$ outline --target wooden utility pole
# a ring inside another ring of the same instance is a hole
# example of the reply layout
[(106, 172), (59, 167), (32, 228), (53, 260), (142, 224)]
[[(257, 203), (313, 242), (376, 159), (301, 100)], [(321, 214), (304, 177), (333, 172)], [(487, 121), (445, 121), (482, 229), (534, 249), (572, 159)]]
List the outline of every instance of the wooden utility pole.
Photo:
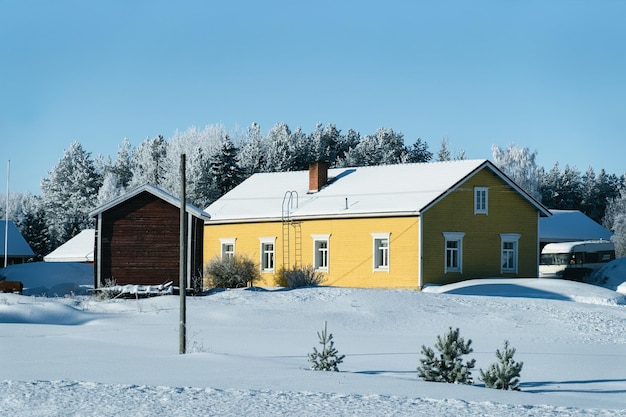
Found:
[(181, 154), (180, 173), (181, 188), (180, 191), (180, 258), (179, 262), (180, 266), (179, 273), (180, 314), (179, 335), (179, 354), (186, 354), (186, 300), (187, 278), (187, 226), (186, 203), (186, 166), (185, 154)]

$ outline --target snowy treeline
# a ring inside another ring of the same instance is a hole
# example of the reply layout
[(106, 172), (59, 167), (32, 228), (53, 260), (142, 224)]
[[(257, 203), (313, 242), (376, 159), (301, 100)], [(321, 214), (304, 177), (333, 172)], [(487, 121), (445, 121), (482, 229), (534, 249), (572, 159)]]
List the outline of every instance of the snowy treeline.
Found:
[[(146, 184), (152, 184), (177, 196), (180, 189), (180, 154), (186, 154), (187, 197), (190, 203), (200, 207), (205, 207), (255, 172), (287, 171), (306, 169), (310, 162), (321, 160), (329, 162), (331, 166), (368, 165), (429, 161), (432, 157), (427, 144), (419, 139), (410, 147), (405, 147), (403, 134), (382, 127), (372, 134), (362, 136), (353, 129), (344, 134), (332, 124), (318, 124), (312, 133), (305, 133), (300, 127), (292, 132), (286, 123), (277, 123), (264, 136), (258, 124), (253, 124), (244, 132), (229, 132), (220, 125), (209, 125), (203, 129), (191, 128), (183, 132), (176, 132), (169, 140), (161, 136), (146, 139), (135, 147), (126, 139), (120, 144), (116, 157), (104, 156), (95, 157), (78, 142), (72, 143), (58, 162), (41, 182), (41, 195), (11, 193), (10, 197), (9, 214), (23, 234), (39, 258), (46, 254), (84, 229), (93, 227), (93, 220), (87, 216), (90, 211), (131, 189)], [(4, 218), (4, 207), (0, 211)]]
[[(202, 130), (195, 128), (176, 133), (168, 139), (161, 136), (146, 139), (134, 147), (126, 138), (120, 146), (116, 156), (94, 156), (78, 142), (72, 143), (41, 183), (41, 195), (12, 193), (10, 197), (9, 214), (40, 258), (83, 229), (93, 227), (93, 220), (87, 216), (90, 211), (129, 190), (148, 183), (177, 195), (180, 189), (180, 154), (186, 154), (187, 197), (190, 203), (203, 208), (254, 173), (265, 172), (303, 170), (313, 161), (327, 161), (331, 167), (358, 166), (465, 159), (464, 150), (453, 158), (447, 139), (442, 140), (439, 151), (434, 156), (426, 142), (418, 139), (409, 146), (405, 145), (403, 134), (388, 128), (380, 128), (372, 134), (362, 135), (351, 128), (344, 133), (332, 124), (317, 124), (313, 132), (307, 134), (300, 127), (292, 131), (286, 123), (277, 123), (265, 135), (257, 123), (242, 131), (230, 132), (220, 125), (209, 125)], [(549, 208), (579, 209), (597, 221), (604, 220), (609, 228), (626, 232), (624, 178), (600, 170), (597, 175), (591, 167), (583, 174), (567, 165), (562, 171), (557, 163), (549, 172), (535, 165), (536, 153), (511, 145), (504, 149), (493, 146), (493, 162), (516, 182)], [(609, 220), (604, 219), (605, 209), (612, 214)], [(5, 208), (0, 208), (3, 218)]]

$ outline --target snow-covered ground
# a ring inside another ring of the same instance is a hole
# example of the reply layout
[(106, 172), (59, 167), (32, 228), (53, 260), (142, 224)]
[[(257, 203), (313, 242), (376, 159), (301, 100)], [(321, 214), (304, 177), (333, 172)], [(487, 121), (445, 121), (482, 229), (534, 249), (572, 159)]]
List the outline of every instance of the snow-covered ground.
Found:
[[(200, 415), (239, 416), (425, 415), (434, 416), (626, 416), (626, 296), (610, 289), (559, 280), (506, 280), (494, 279), (427, 289), (423, 292), (318, 287), (293, 290), (266, 288), (217, 291), (203, 297), (187, 297), (188, 354), (179, 354), (179, 296), (136, 299), (98, 300), (94, 297), (78, 295), (50, 298), (0, 293), (0, 414), (22, 416), (196, 416)], [(474, 351), (470, 356), (477, 360), (473, 386), (423, 382), (416, 376), (422, 345), (433, 346), (437, 337), (450, 327), (459, 328), (464, 339), (472, 339)], [(499, 391), (485, 388), (478, 380), (478, 370), (496, 361), (494, 350), (501, 348), (506, 338), (517, 351), (515, 359), (523, 362), (521, 392)], [(326, 322), (340, 353), (346, 355), (338, 373), (310, 371), (307, 356), (318, 343), (317, 333)], [(45, 288), (45, 266), (31, 266), (32, 285), (28, 273), (19, 275), (28, 288)], [(16, 280), (15, 272), (0, 270), (0, 274)], [(55, 278), (68, 283), (79, 279)]]

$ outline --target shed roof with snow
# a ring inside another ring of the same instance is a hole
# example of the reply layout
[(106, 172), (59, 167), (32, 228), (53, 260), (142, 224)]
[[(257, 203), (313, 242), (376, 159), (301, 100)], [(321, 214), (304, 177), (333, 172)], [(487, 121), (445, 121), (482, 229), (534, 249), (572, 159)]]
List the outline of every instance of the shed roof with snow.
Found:
[[(94, 217), (101, 213), (105, 212), (143, 193), (148, 193), (176, 207), (180, 207), (180, 199), (159, 188), (149, 184), (145, 184), (134, 189), (124, 194), (119, 196), (100, 206), (89, 213), (89, 217)], [(210, 215), (202, 210), (190, 204), (186, 204), (185, 210), (192, 215), (206, 220), (210, 219)]]
[(610, 240), (612, 236), (612, 232), (599, 224), (578, 210), (563, 210), (551, 209), (552, 217), (540, 218), (539, 229), (540, 243), (546, 243), (576, 241), (593, 240)]
[(44, 257), (44, 262), (94, 262), (95, 233), (95, 229), (86, 229), (81, 232), (53, 251)]

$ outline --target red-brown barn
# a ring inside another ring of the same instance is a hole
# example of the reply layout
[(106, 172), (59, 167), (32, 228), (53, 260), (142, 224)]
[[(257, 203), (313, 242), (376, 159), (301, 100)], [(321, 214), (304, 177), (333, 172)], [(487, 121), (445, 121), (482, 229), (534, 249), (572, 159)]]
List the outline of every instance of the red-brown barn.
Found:
[[(94, 260), (94, 287), (99, 288), (110, 282), (120, 285), (132, 284), (137, 285), (157, 285), (172, 282), (177, 285), (179, 281), (180, 249), (180, 200), (160, 189), (148, 184), (131, 191), (92, 211), (90, 216), (95, 218), (96, 224)], [(187, 204), (187, 270), (188, 288), (195, 288), (202, 285), (203, 239), (204, 221), (210, 219), (209, 215), (200, 209)]]

